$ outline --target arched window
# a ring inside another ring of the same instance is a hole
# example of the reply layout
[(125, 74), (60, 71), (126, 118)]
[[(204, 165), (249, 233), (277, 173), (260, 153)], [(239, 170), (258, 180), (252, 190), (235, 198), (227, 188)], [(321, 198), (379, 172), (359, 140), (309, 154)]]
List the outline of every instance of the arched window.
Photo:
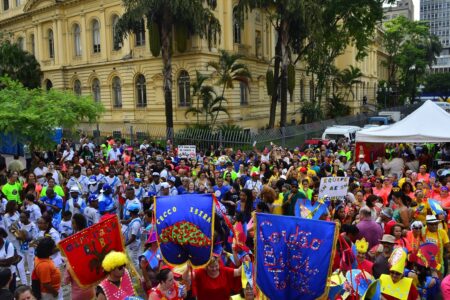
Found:
[(247, 105), (248, 103), (248, 86), (244, 82), (240, 82), (240, 104), (243, 105)]
[(35, 35), (33, 34), (30, 35), (31, 52), (34, 56), (35, 52)]
[(121, 81), (119, 77), (114, 77), (112, 81), (112, 86), (113, 100), (113, 104), (114, 108), (121, 108), (122, 106), (122, 98), (121, 85)]
[(45, 80), (44, 84), (47, 91), (48, 91), (53, 88), (53, 84), (52, 84), (51, 80), (47, 79), (48, 80)]
[(100, 25), (98, 21), (97, 20), (93, 20), (92, 23), (92, 30), (93, 48), (93, 52), (96, 53), (100, 53), (101, 49), (100, 34)]
[(305, 90), (304, 81), (302, 78), (300, 81), (300, 102), (304, 102), (305, 100)]
[(95, 102), (101, 102), (101, 96), (100, 85), (100, 81), (96, 78), (95, 78), (92, 83), (92, 95)]
[(74, 50), (75, 56), (80, 56), (82, 55), (81, 36), (81, 30), (79, 25), (78, 24), (74, 24), (73, 28), (74, 46)]
[(24, 41), (23, 37), (19, 37), (17, 40), (17, 46), (22, 50), (24, 50)]
[(78, 79), (74, 81), (73, 90), (75, 94), (75, 95), (80, 96), (81, 96), (82, 91), (81, 90), (81, 83)]
[(144, 19), (142, 19), (138, 27), (134, 32), (135, 36), (135, 46), (144, 46), (145, 44), (146, 37), (145, 34), (146, 34), (145, 29), (145, 23)]
[(146, 107), (147, 105), (146, 85), (146, 81), (144, 75), (140, 74), (139, 74), (136, 79), (136, 84), (135, 82), (136, 88), (136, 93), (137, 97), (136, 106), (139, 107)]
[(52, 29), (49, 29), (48, 32), (48, 44), (49, 58), (54, 58), (54, 38)]
[(119, 40), (118, 32), (117, 31), (116, 27), (118, 23), (119, 17), (116, 15), (115, 14), (112, 18), (112, 23), (111, 21), (112, 27), (112, 32), (113, 46), (113, 50), (115, 51), (120, 50), (122, 46)]
[(234, 43), (240, 44), (241, 42), (241, 26), (240, 21), (238, 17), (237, 11), (237, 7), (236, 6), (233, 10), (233, 39)]
[(187, 71), (183, 70), (184, 71), (181, 71), (179, 76), (178, 79), (178, 86), (179, 102), (179, 106), (184, 107), (188, 107), (191, 105), (190, 100), (190, 79), (189, 74)]

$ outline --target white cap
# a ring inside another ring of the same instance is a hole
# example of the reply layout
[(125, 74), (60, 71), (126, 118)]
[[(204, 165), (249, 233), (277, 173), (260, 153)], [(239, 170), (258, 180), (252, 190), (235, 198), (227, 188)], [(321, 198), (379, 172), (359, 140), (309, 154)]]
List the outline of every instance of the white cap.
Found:
[(359, 157), (360, 158), (364, 158), (365, 157), (364, 154), (360, 154)]
[(70, 193), (75, 192), (80, 193), (80, 191), (78, 187), (76, 186), (72, 186), (70, 189)]
[(170, 188), (170, 187), (169, 183), (165, 182), (162, 182), (161, 184), (161, 188), (164, 188), (162, 189), (166, 188)]

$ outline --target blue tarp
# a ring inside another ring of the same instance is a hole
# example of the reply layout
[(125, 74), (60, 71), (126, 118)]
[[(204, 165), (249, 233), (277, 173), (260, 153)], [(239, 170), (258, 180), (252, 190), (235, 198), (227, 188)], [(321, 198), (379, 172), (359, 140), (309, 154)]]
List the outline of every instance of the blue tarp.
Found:
[[(17, 142), (17, 138), (12, 135), (13, 134), (8, 134), (0, 133), (0, 153), (11, 155), (16, 155), (17, 153), (20, 157), (24, 155), (23, 148), (23, 144)], [(53, 141), (58, 144), (61, 140), (63, 135), (63, 131), (62, 128), (56, 128), (52, 137), (52, 141)]]

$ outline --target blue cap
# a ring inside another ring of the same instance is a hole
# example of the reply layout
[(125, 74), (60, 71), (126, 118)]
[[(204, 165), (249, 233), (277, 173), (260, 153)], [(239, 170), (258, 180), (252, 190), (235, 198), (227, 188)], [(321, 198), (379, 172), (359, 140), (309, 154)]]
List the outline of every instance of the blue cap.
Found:
[(109, 212), (115, 209), (114, 201), (113, 199), (109, 197), (104, 197), (106, 196), (102, 195), (99, 197), (99, 201), (98, 208), (99, 212), (102, 213)]
[(142, 179), (138, 178), (136, 178), (135, 177), (134, 182), (138, 182), (138, 183), (142, 182)]
[(89, 177), (89, 184), (95, 184), (97, 183), (97, 179), (95, 175), (93, 175)]
[(173, 181), (171, 182), (175, 183), (176, 179), (174, 176), (170, 176), (168, 179), (168, 181)]
[(108, 184), (106, 183), (102, 186), (102, 190), (104, 191), (108, 190), (112, 191), (112, 187)]
[(98, 199), (98, 195), (96, 194), (90, 194), (88, 198), (88, 202), (97, 201)]

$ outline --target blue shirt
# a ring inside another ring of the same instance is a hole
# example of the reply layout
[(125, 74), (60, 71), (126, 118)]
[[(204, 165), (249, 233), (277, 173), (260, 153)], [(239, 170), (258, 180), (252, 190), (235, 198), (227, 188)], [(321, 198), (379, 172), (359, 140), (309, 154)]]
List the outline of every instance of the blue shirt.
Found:
[(43, 202), (50, 205), (55, 206), (59, 208), (59, 212), (56, 212), (52, 207), (48, 206), (47, 207), (47, 211), (52, 211), (53, 215), (52, 224), (54, 228), (59, 228), (59, 227), (61, 220), (63, 204), (63, 200), (60, 196), (56, 195), (52, 198), (48, 198), (47, 196), (42, 197), (41, 200)]
[(225, 193), (229, 191), (230, 190), (230, 186), (226, 186), (224, 185), (221, 187), (219, 188), (216, 184), (213, 188), (214, 192), (218, 191), (220, 192), (216, 194), (217, 199), (220, 201), (224, 197)]

